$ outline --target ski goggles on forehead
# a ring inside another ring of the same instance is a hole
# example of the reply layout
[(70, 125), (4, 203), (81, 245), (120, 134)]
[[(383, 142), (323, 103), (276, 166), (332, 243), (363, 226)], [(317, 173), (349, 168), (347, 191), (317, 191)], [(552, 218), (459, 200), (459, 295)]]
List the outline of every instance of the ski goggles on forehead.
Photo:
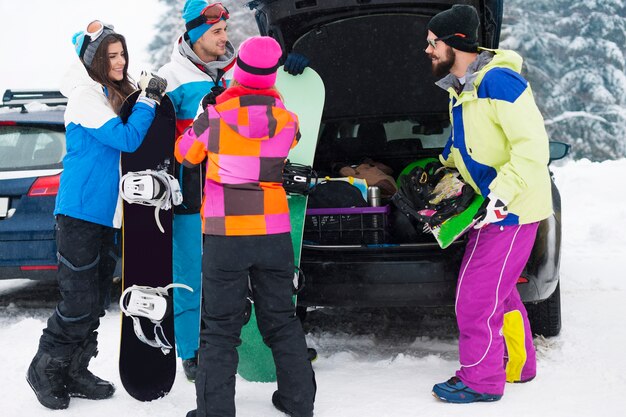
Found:
[(465, 38), (466, 36), (465, 34), (459, 33), (454, 33), (454, 34), (432, 39), (427, 39), (427, 43), (434, 49), (436, 49), (436, 42), (439, 41), (443, 41), (454, 37), (458, 37)]
[(216, 23), (223, 19), (225, 20), (229, 18), (229, 13), (226, 7), (221, 4), (223, 3), (214, 3), (204, 8), (199, 16), (186, 23), (186, 30), (189, 31), (204, 24), (208, 24), (211, 25)]
[[(88, 25), (88, 29), (85, 32), (85, 36), (88, 36), (90, 41), (92, 42), (100, 37), (106, 28), (107, 29), (114, 30), (114, 26), (97, 20), (92, 22)], [(89, 31), (89, 27), (93, 27), (92, 28), (92, 31)], [(93, 30), (94, 26), (96, 30)]]
[[(110, 34), (115, 34), (113, 25), (107, 24), (97, 20), (91, 22), (83, 32), (78, 32), (82, 34), (82, 40), (79, 49), (77, 49), (78, 54), (80, 58), (83, 58), (89, 46), (93, 44), (95, 47), (94, 51), (100, 43), (102, 39), (100, 41), (96, 41), (104, 34), (105, 37)], [(88, 60), (91, 61), (93, 57)]]

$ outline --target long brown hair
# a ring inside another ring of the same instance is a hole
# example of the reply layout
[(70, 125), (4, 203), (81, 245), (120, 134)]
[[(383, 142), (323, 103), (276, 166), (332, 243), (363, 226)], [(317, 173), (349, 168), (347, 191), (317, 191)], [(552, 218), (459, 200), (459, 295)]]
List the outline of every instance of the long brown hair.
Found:
[[(128, 75), (129, 57), (125, 37), (116, 33), (108, 35), (104, 38), (95, 53), (91, 66), (86, 68), (90, 77), (107, 88), (109, 102), (114, 111), (118, 114), (123, 103), (126, 97), (136, 89), (133, 81)], [(108, 45), (121, 41), (126, 59), (123, 74), (123, 79), (119, 81), (115, 81), (110, 79), (108, 74), (111, 69), (110, 60), (108, 54)]]

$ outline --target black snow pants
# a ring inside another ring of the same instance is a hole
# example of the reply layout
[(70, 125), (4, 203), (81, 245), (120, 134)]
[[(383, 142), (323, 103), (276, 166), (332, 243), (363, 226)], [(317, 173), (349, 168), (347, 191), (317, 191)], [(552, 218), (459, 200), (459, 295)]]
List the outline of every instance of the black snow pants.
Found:
[(58, 214), (57, 219), (57, 229), (58, 283), (62, 299), (49, 319), (40, 340), (39, 349), (49, 353), (54, 357), (69, 357), (76, 346), (89, 338), (98, 327), (100, 320), (109, 304), (112, 279), (116, 264), (117, 246), (115, 241), (117, 229)]
[(196, 377), (197, 417), (235, 417), (235, 379), (238, 363), (238, 354), (236, 348), (241, 343), (240, 335), (244, 320), (249, 278), (251, 285), (258, 325), (266, 344), (271, 348), (277, 371), (278, 388), (287, 407), (297, 415), (311, 414), (316, 392), (315, 376), (307, 354), (307, 345), (300, 321), (295, 314), (295, 307), (292, 299), (294, 274), (293, 249), (289, 233), (259, 236), (223, 236), (205, 235), (203, 257), (203, 297), (198, 372)]

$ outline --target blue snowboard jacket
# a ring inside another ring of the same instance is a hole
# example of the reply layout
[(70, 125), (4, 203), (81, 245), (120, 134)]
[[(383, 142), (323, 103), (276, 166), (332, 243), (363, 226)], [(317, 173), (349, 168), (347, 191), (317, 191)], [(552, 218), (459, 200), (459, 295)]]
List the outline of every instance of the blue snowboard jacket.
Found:
[(82, 63), (78, 62), (70, 68), (63, 80), (61, 91), (68, 99), (67, 108), (65, 112), (66, 142), (67, 153), (63, 160), (64, 171), (61, 175), (59, 191), (56, 200), (55, 215), (60, 214), (102, 225), (117, 228), (121, 228), (121, 198), (119, 194), (120, 166), (120, 152), (133, 152), (140, 146), (155, 116), (155, 109), (152, 103), (139, 101), (133, 108), (131, 115), (126, 123), (116, 114), (108, 102), (105, 88), (90, 77)]

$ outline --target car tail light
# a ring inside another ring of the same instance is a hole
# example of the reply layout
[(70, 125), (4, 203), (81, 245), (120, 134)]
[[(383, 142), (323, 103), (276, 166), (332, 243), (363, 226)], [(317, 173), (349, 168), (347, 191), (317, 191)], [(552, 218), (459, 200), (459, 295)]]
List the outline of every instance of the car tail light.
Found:
[(33, 197), (40, 196), (55, 196), (58, 192), (60, 181), (60, 174), (52, 176), (41, 177), (36, 180), (31, 187), (27, 195)]
[(12, 126), (16, 125), (16, 122), (14, 121), (0, 121), (0, 126)]
[(57, 265), (33, 265), (29, 266), (20, 266), (20, 270), (24, 271), (45, 270), (56, 270), (58, 269)]
[(527, 283), (529, 282), (528, 278), (522, 276), (518, 278), (517, 282), (518, 284), (521, 283)]

